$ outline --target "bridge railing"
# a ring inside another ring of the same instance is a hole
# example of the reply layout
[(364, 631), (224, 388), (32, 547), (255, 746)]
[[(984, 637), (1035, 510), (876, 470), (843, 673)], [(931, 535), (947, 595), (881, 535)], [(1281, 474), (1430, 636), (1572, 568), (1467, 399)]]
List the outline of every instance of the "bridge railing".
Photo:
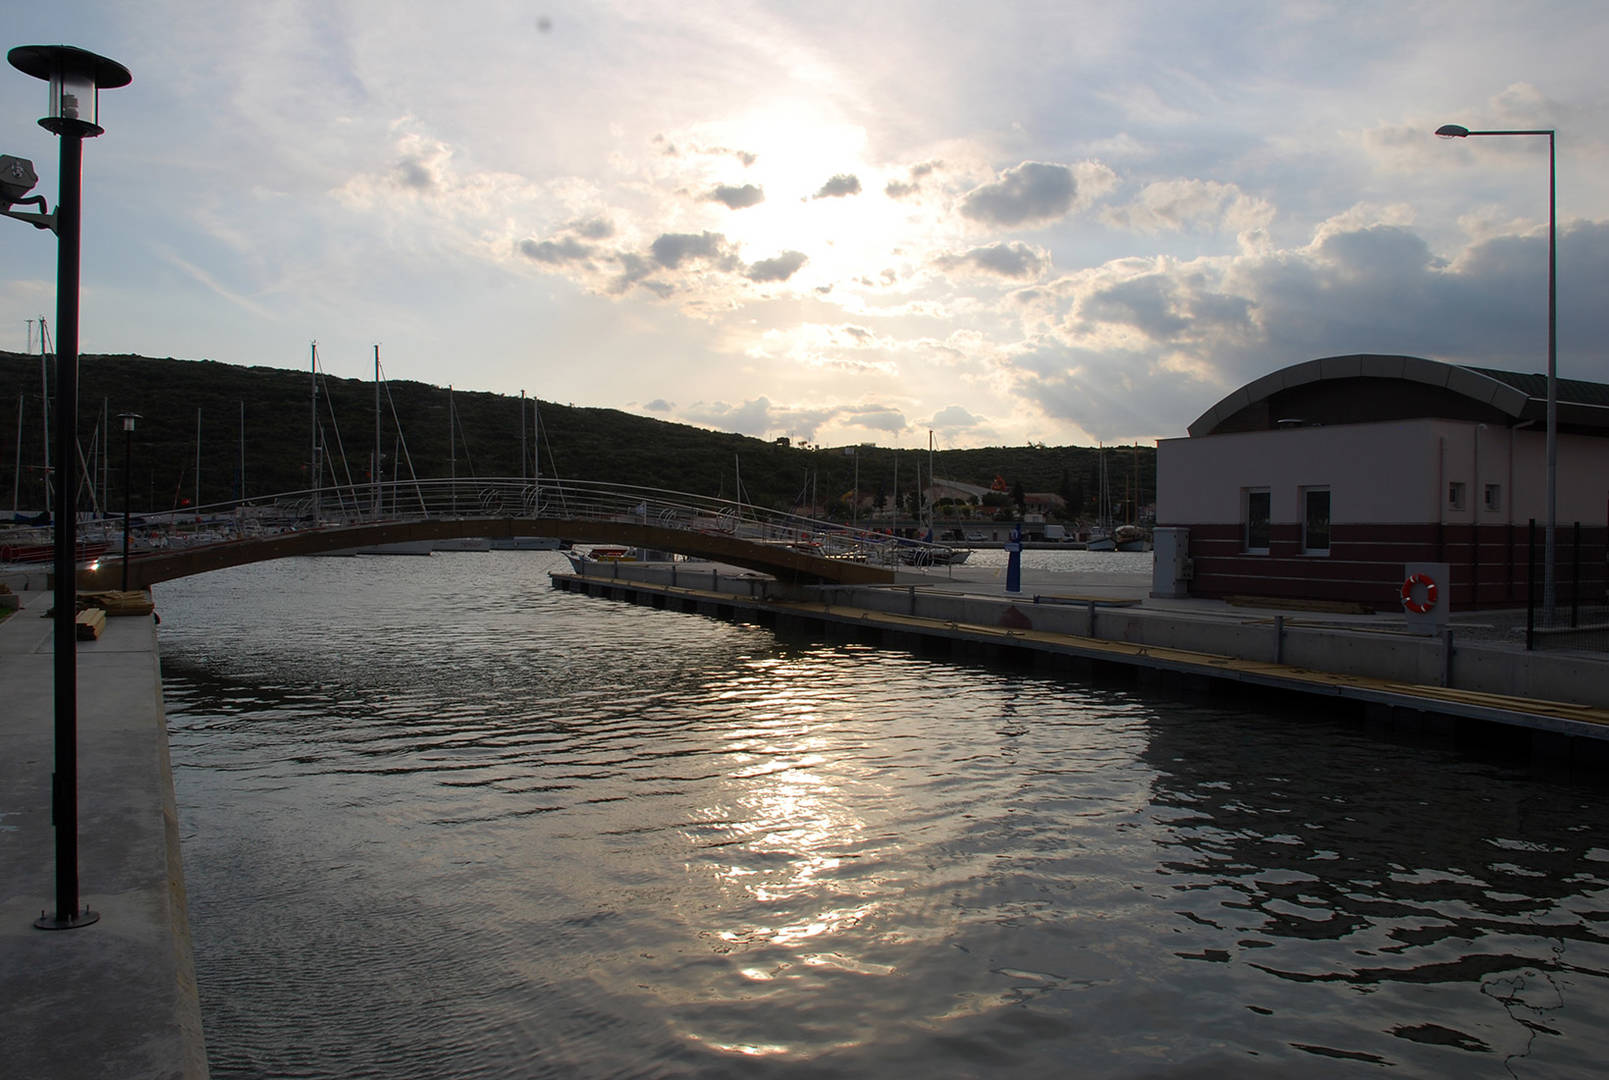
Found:
[[(138, 516), (134, 529), (136, 557), (141, 547), (191, 546), (308, 529), (422, 520), (492, 518), (615, 521), (734, 536), (754, 542), (786, 545), (828, 558), (851, 558), (877, 562), (922, 561), (922, 553), (946, 549), (882, 533), (729, 500), (683, 492), (604, 482), (545, 479), (539, 482), (514, 478), (440, 479), (310, 489)], [(121, 547), (121, 519), (112, 516), (101, 523), (114, 549)]]

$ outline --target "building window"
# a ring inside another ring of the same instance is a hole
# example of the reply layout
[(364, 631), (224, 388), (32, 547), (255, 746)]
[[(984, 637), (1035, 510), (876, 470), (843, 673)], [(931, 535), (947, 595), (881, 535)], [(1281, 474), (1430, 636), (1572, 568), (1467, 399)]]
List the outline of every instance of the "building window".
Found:
[(1247, 552), (1267, 553), (1269, 546), (1271, 510), (1271, 492), (1267, 488), (1243, 490), (1244, 516), (1244, 547)]
[(1448, 483), (1448, 497), (1447, 501), (1449, 509), (1456, 510), (1463, 510), (1465, 506), (1465, 483), (1460, 481), (1453, 481)]
[(1501, 485), (1493, 483), (1484, 485), (1483, 503), (1485, 510), (1489, 512), (1500, 512), (1502, 508), (1502, 500)]
[(1330, 519), (1330, 489), (1325, 488), (1304, 488), (1301, 493), (1303, 549), (1305, 554), (1328, 554), (1330, 547), (1331, 524)]

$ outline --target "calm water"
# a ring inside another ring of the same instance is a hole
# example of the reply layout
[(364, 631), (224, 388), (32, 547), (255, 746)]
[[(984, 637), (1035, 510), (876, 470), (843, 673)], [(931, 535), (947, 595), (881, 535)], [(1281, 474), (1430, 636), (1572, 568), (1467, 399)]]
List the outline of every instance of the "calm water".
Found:
[(1389, 744), (1325, 720), (1055, 680), (851, 645), (778, 639), (767, 629), (552, 592), (545, 574), (561, 562), (541, 553), (470, 553), (423, 558), (290, 560), (164, 585), (158, 591), (166, 697), (206, 1033), (215, 1077), (1002, 1076), (1591, 1076), (1609, 1056), (1609, 815), (1603, 790), (1467, 759), (1449, 747)]

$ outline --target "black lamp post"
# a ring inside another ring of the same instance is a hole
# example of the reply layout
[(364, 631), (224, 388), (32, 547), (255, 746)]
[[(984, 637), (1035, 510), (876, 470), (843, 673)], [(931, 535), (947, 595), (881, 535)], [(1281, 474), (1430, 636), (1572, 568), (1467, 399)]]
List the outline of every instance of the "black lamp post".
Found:
[(1443, 138), (1463, 138), (1473, 136), (1546, 136), (1549, 144), (1549, 234), (1548, 257), (1548, 342), (1546, 388), (1546, 522), (1545, 527), (1543, 609), (1545, 622), (1552, 623), (1556, 604), (1556, 561), (1557, 445), (1556, 329), (1556, 208), (1555, 129), (1499, 130), (1471, 130), (1459, 125), (1448, 124), (1438, 128), (1435, 134)]
[(137, 420), (141, 418), (139, 414), (129, 413), (120, 413), (125, 437), (125, 478), (124, 489), (122, 562), (121, 589), (126, 592), (129, 588), (128, 569), (130, 554), (130, 495), (131, 473), (131, 443)]
[(54, 452), (56, 477), (53, 652), (54, 660), (55, 758), (52, 791), (53, 821), (56, 833), (56, 910), (54, 916), (41, 915), (34, 926), (52, 931), (93, 924), (100, 916), (79, 906), (77, 851), (76, 673), (76, 499), (79, 475), (77, 453), (77, 392), (82, 140), (104, 132), (98, 124), (98, 89), (125, 87), (132, 79), (127, 69), (114, 61), (76, 47), (39, 45), (12, 47), (7, 60), (20, 71), (49, 83), (49, 112), (38, 124), (60, 137), (59, 202), (52, 221), (35, 223), (55, 230), (58, 240), (57, 320), (57, 436)]

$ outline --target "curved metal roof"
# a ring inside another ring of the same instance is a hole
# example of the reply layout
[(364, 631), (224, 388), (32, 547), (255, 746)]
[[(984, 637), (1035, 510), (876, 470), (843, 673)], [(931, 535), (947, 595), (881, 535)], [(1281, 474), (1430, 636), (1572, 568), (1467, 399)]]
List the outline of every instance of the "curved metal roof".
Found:
[[(1248, 417), (1277, 397), (1319, 401), (1313, 384), (1334, 383), (1337, 394), (1348, 380), (1392, 380), (1420, 390), (1415, 402), (1419, 415), (1486, 416), (1514, 424), (1533, 419), (1539, 426), (1545, 423), (1546, 377), (1445, 363), (1414, 356), (1375, 354), (1355, 354), (1310, 360), (1272, 372), (1227, 395), (1187, 427), (1192, 437), (1217, 433), (1220, 429), (1247, 430), (1271, 427), (1283, 417), (1269, 417), (1270, 422), (1251, 422)], [(1555, 380), (1561, 428), (1609, 435), (1609, 385), (1575, 380)], [(1354, 395), (1350, 423), (1403, 418), (1403, 405), (1378, 407), (1376, 416)], [(1376, 395), (1374, 400), (1390, 402), (1395, 395)], [(1437, 403), (1452, 406), (1451, 411), (1437, 407)]]

